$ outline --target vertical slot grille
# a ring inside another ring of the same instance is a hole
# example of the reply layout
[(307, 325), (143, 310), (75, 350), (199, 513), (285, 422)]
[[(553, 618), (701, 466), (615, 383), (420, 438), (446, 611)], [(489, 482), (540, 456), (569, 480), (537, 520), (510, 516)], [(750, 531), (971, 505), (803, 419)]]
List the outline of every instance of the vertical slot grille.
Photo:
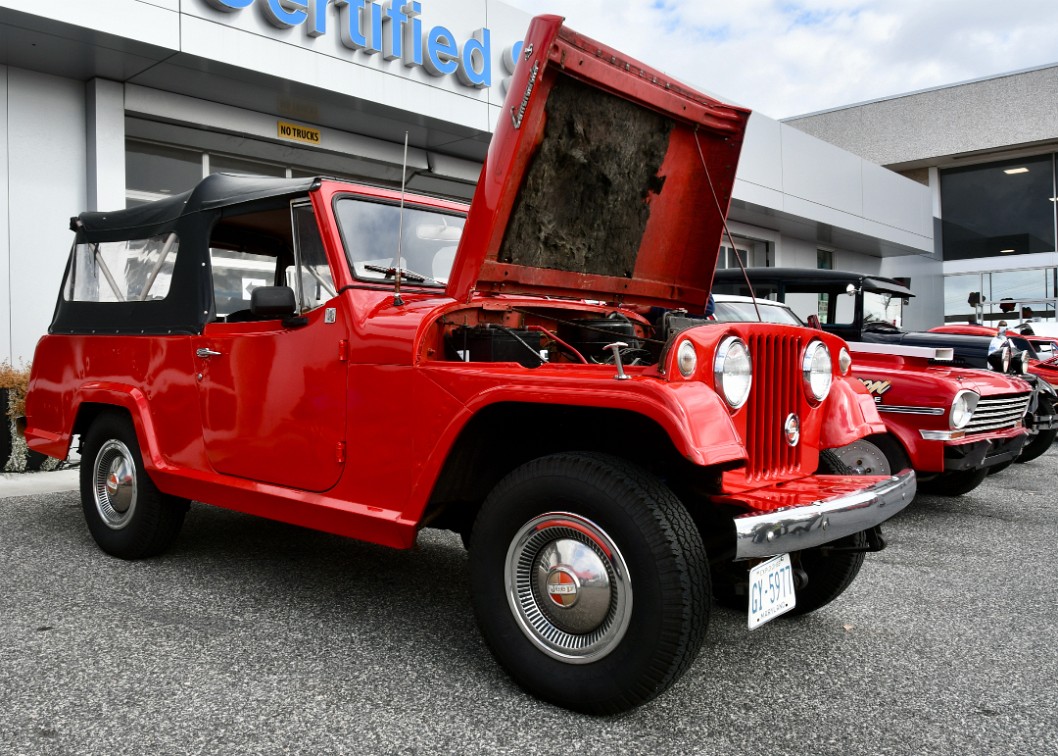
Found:
[(753, 481), (784, 477), (799, 467), (800, 446), (791, 446), (786, 440), (783, 428), (786, 418), (794, 412), (804, 424), (799, 411), (802, 381), (800, 359), (803, 344), (800, 336), (772, 333), (751, 335), (747, 340), (753, 360), (753, 386), (747, 408), (746, 447), (750, 457), (746, 471), (748, 480)]

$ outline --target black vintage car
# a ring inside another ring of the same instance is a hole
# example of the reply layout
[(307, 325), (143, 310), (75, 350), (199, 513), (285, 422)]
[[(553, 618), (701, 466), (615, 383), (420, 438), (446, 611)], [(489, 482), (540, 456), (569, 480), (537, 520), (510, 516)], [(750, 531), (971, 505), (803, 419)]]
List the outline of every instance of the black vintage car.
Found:
[(952, 348), (954, 353), (953, 365), (1013, 372), (1035, 387), (1025, 422), (1032, 437), (1016, 461), (1027, 462), (1043, 454), (1058, 436), (1058, 394), (1050, 384), (1026, 373), (1030, 353), (1005, 348), (989, 356), (989, 336), (908, 331), (900, 327), (902, 305), (914, 295), (908, 287), (896, 280), (880, 276), (843, 271), (789, 268), (751, 268), (747, 270), (729, 269), (716, 271), (713, 292), (751, 296), (785, 302), (807, 322), (852, 342), (864, 342)]

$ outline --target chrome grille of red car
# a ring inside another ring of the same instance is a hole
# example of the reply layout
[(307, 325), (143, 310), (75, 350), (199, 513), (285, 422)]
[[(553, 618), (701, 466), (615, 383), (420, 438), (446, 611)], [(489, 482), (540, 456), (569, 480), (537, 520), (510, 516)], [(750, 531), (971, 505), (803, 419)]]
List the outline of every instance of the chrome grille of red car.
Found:
[(801, 358), (804, 342), (802, 336), (772, 334), (753, 334), (747, 338), (753, 366), (753, 384), (747, 406), (746, 445), (749, 458), (745, 472), (748, 480), (756, 481), (786, 477), (799, 467), (800, 446), (792, 446), (787, 442), (783, 428), (786, 418), (792, 413), (797, 413), (803, 428), (804, 419), (799, 412), (802, 394)]
[(1027, 394), (984, 397), (980, 399), (969, 423), (965, 429), (967, 434), (983, 433), (1001, 429), (1016, 427), (1022, 423), (1027, 410), (1031, 395)]

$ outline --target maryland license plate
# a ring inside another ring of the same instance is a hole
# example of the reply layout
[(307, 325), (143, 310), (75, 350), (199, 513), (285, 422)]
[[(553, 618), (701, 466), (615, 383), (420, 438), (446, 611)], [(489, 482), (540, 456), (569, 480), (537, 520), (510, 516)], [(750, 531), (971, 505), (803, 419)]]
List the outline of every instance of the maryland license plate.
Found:
[(787, 553), (775, 557), (752, 568), (749, 574), (749, 595), (748, 628), (753, 629), (793, 609), (796, 605), (791, 559)]

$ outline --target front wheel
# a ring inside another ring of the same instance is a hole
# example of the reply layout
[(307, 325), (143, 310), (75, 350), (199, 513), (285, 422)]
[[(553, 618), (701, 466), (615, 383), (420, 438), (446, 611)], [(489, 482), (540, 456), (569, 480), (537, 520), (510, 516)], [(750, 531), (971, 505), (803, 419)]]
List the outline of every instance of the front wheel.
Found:
[[(866, 532), (860, 532), (821, 546), (790, 554), (795, 573), (796, 606), (790, 612), (790, 616), (810, 613), (834, 601), (850, 586), (857, 576), (863, 564), (868, 545)], [(732, 562), (717, 570), (713, 585), (717, 603), (744, 613), (748, 613), (748, 583), (749, 563)]]
[[(1034, 460), (1046, 452), (1054, 442), (1058, 433), (1058, 429), (1049, 429), (1036, 432), (1024, 447), (1016, 460), (1017, 463), (1023, 463)], [(1039, 397), (1040, 407), (1040, 414), (1049, 415), (1054, 413), (1054, 402), (1046, 395)]]
[(470, 560), (475, 615), (492, 653), (513, 679), (533, 694), (560, 706), (589, 713), (608, 714), (629, 710), (657, 696), (679, 678), (695, 658), (707, 630), (709, 607), (709, 570), (703, 544), (690, 515), (673, 493), (652, 475), (616, 457), (591, 453), (564, 453), (537, 459), (513, 471), (496, 486), (482, 507), (472, 532)]
[(926, 494), (940, 496), (956, 496), (965, 494), (979, 486), (989, 474), (989, 467), (979, 468), (942, 473), (928, 479), (918, 481), (918, 492)]
[(126, 418), (107, 413), (96, 419), (85, 436), (81, 451), (80, 484), (82, 506), (89, 531), (101, 549), (114, 556), (125, 559), (138, 559), (156, 555), (166, 550), (179, 533), (189, 501), (161, 493), (146, 474), (134, 429)]

